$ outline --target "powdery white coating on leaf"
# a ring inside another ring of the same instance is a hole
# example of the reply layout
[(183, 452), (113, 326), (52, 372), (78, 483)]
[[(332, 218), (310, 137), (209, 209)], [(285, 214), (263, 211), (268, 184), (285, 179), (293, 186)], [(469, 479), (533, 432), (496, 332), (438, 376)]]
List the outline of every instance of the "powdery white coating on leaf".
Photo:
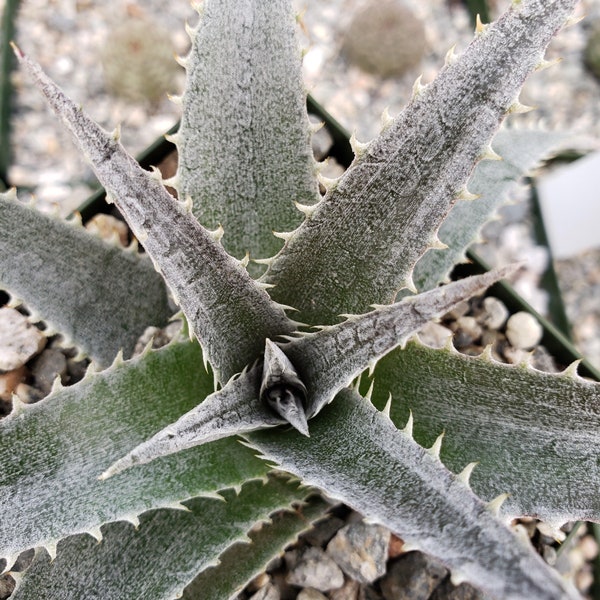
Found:
[(202, 6), (199, 26), (192, 36), (192, 50), (186, 58), (187, 82), (183, 102), (182, 122), (177, 137), (179, 156), (178, 184), (180, 198), (192, 197), (194, 214), (203, 225), (213, 229), (221, 224), (225, 231), (223, 242), (226, 249), (240, 259), (248, 252), (253, 259), (273, 256), (283, 245), (272, 234), (272, 230), (285, 231), (297, 228), (302, 217), (293, 203), (312, 204), (319, 199), (306, 110), (306, 95), (301, 77), (301, 58), (295, 34), (296, 26), (290, 0), (208, 0)]
[(203, 402), (163, 429), (148, 440), (136, 447), (102, 474), (102, 478), (106, 479), (133, 466), (147, 463), (157, 458), (212, 441), (261, 428), (283, 424), (286, 422), (270, 410), (258, 399), (262, 368), (256, 366), (226, 383), (224, 388), (208, 396)]
[(136, 341), (148, 325), (164, 326), (172, 312), (169, 307), (166, 286), (148, 258), (103, 241), (80, 227), (49, 216), (21, 203), (5, 194), (0, 195), (0, 286), (21, 298), (29, 308), (53, 328), (61, 332), (103, 366), (109, 365), (120, 349), (128, 358), (133, 351)]
[(237, 486), (250, 479), (264, 477), (267, 470), (265, 465), (233, 439), (219, 441), (194, 451), (182, 453), (127, 472), (108, 481), (99, 481), (98, 477), (114, 461), (192, 408), (213, 390), (212, 377), (201, 367), (201, 353), (197, 343), (176, 343), (88, 376), (79, 383), (56, 392), (35, 405), (23, 405), (22, 410), (0, 420), (0, 437), (4, 451), (0, 455), (0, 508), (3, 516), (0, 520), (0, 558), (31, 547), (53, 543), (69, 535), (90, 531), (109, 521), (133, 519), (142, 512), (154, 508), (173, 506), (183, 500), (200, 495), (213, 495), (222, 488)]
[(72, 133), (77, 144), (92, 166), (99, 180), (111, 196), (172, 290), (193, 331), (200, 341), (210, 361), (224, 380), (239, 372), (262, 352), (265, 338), (292, 331), (293, 325), (282, 310), (273, 303), (265, 291), (257, 286), (242, 266), (225, 251), (182, 205), (169, 194), (158, 179), (142, 169), (113, 136), (103, 130), (78, 107), (45, 75), (37, 64), (21, 53), (16, 53), (52, 108)]
[(300, 310), (300, 320), (316, 325), (333, 322), (340, 313), (363, 312), (370, 303), (390, 303), (402, 287), (410, 287), (413, 267), (427, 249), (436, 244), (436, 232), (466, 183), (473, 168), (513, 102), (528, 74), (534, 70), (551, 38), (572, 11), (577, 0), (534, 0), (519, 3), (479, 35), (456, 61), (442, 69), (437, 78), (417, 95), (396, 119), (349, 169), (285, 246), (267, 271), (264, 281), (278, 285), (270, 293), (276, 300)]
[(393, 349), (404, 344), (407, 339), (432, 319), (441, 316), (450, 310), (458, 303), (482, 292), (492, 284), (514, 272), (517, 267), (509, 266), (483, 275), (470, 277), (404, 300), (389, 306), (379, 307), (370, 313), (350, 317), (347, 321), (327, 328), (318, 333), (291, 341), (282, 346), (307, 386), (307, 416), (311, 417), (322, 409), (324, 405), (331, 401), (337, 392), (347, 385), (364, 370)]
[(421, 550), (437, 558), (462, 579), (471, 583), (493, 597), (504, 600), (522, 600), (529, 597), (538, 600), (571, 600), (581, 597), (524, 541), (519, 539), (502, 523), (493, 517), (486, 504), (440, 462), (365, 400), (350, 390), (344, 390), (311, 423), (311, 439), (292, 432), (286, 435), (276, 430), (256, 432), (245, 436), (265, 457), (310, 484), (327, 491), (329, 495), (368, 515), (371, 522), (381, 523), (396, 533), (412, 548)]
[(402, 352), (392, 352), (379, 363), (376, 370), (374, 402), (382, 406), (391, 392), (395, 400), (391, 408), (391, 417), (398, 426), (405, 421), (409, 410), (414, 416), (416, 440), (429, 446), (438, 432), (446, 431), (441, 457), (451, 469), (458, 470), (471, 461), (479, 462), (470, 479), (476, 493), (488, 499), (504, 492), (511, 493), (501, 510), (506, 517), (533, 516), (558, 525), (575, 520), (600, 521), (600, 384), (582, 379), (571, 369), (560, 374), (542, 373), (524, 365), (514, 366), (496, 362), (486, 354), (479, 357), (465, 356), (451, 349), (442, 352), (411, 341)]
[[(135, 528), (129, 523), (109, 523), (102, 528), (103, 538), (101, 544), (88, 535), (73, 536), (63, 540), (59, 546), (56, 558), (51, 563), (47, 554), (38, 552), (32, 564), (21, 578), (11, 599), (16, 600), (39, 600), (43, 598), (59, 598), (63, 600), (101, 599), (106, 600), (142, 599), (169, 600), (178, 597), (180, 592), (202, 571), (216, 564), (221, 553), (239, 543), (248, 541), (247, 532), (258, 523), (267, 522), (274, 511), (291, 510), (292, 503), (301, 502), (308, 492), (280, 478), (270, 478), (267, 484), (257, 481), (246, 483), (238, 494), (230, 489), (222, 492), (223, 499), (197, 498), (186, 502), (187, 511), (162, 509), (149, 511), (141, 515), (139, 527)], [(161, 568), (156, 563), (167, 559), (175, 568)]]

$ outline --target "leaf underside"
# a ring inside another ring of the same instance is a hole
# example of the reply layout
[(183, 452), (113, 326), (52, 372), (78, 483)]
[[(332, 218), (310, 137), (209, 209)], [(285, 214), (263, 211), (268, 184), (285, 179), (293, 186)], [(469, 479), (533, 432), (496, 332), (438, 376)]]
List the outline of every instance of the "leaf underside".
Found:
[(10, 194), (0, 194), (0, 257), (0, 287), (24, 301), (37, 317), (66, 336), (68, 342), (75, 344), (87, 353), (101, 365), (109, 365), (121, 348), (127, 357), (132, 353), (137, 340), (149, 325), (164, 326), (171, 314), (164, 282), (147, 257), (105, 242), (80, 227), (49, 216), (21, 203)]
[(421, 444), (430, 445), (441, 432), (445, 432), (442, 458), (450, 469), (459, 469), (473, 460), (479, 463), (472, 476), (473, 489), (484, 498), (506, 492), (511, 494), (501, 510), (509, 517), (526, 515), (535, 516), (558, 526), (569, 520), (585, 520), (600, 521), (600, 471), (598, 457), (598, 432), (600, 428), (600, 384), (581, 379), (570, 370), (562, 374), (543, 373), (522, 365), (516, 366), (502, 364), (485, 357), (472, 358), (451, 350), (435, 350), (412, 341), (402, 352), (392, 352), (378, 364), (375, 373), (374, 402), (382, 407), (391, 392), (394, 400), (390, 416), (399, 427), (406, 422), (409, 410), (413, 412), (415, 437)]

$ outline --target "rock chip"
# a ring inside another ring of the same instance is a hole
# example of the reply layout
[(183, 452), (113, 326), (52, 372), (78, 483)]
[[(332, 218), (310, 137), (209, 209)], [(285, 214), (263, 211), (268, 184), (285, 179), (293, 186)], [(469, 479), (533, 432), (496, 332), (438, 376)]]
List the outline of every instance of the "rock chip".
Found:
[(379, 525), (370, 525), (363, 522), (357, 522), (344, 526), (327, 545), (327, 553), (341, 568), (348, 576), (362, 583), (368, 584), (385, 574), (388, 555), (388, 549), (391, 535), (389, 530)]
[(390, 566), (387, 573), (380, 583), (381, 590), (385, 600), (428, 600), (433, 592), (449, 572), (440, 563), (420, 552), (407, 552), (394, 561)]
[(270, 583), (268, 583), (261, 588), (255, 593), (250, 597), (250, 600), (280, 600), (280, 594), (276, 587)]
[(462, 583), (458, 586), (454, 586), (449, 579), (448, 579), (435, 589), (429, 600), (483, 600), (484, 597), (482, 593), (467, 583)]
[(342, 587), (329, 593), (329, 600), (357, 600), (359, 595), (360, 589), (360, 585), (358, 582), (351, 579), (348, 579)]
[(286, 578), (287, 583), (304, 588), (310, 587), (323, 592), (340, 588), (344, 583), (344, 576), (342, 571), (332, 558), (325, 553), (322, 549), (314, 547), (310, 547), (296, 552), (296, 550), (286, 553), (285, 558), (289, 568), (289, 572)]
[(296, 600), (328, 600), (326, 596), (325, 596), (320, 592), (313, 588), (305, 588), (297, 596)]
[(67, 372), (67, 360), (63, 352), (56, 348), (48, 348), (41, 353), (33, 362), (31, 366), (31, 372), (34, 378), (36, 387), (46, 394), (50, 392), (55, 379), (59, 377), (63, 379)]
[(33, 356), (37, 354), (45, 347), (46, 339), (42, 332), (29, 322), (26, 317), (13, 308), (3, 307), (0, 311), (0, 371), (11, 371), (17, 369), (23, 365)]

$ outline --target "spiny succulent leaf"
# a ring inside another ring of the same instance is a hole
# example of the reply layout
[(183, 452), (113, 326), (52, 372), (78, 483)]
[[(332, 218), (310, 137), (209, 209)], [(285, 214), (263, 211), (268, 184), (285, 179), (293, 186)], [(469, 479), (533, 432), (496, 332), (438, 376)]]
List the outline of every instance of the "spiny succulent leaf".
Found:
[(430, 246), (435, 245), (438, 228), (459, 196), (480, 156), (491, 140), (529, 73), (534, 70), (552, 36), (565, 21), (577, 0), (526, 0), (513, 4), (512, 8), (476, 38), (456, 61), (442, 69), (437, 78), (416, 96), (394, 121), (353, 164), (286, 244), (266, 273), (263, 281), (277, 285), (270, 293), (277, 301), (300, 309), (300, 320), (315, 325), (335, 322), (338, 314), (363, 312), (370, 303), (390, 303), (402, 287), (410, 287), (412, 271), (416, 262)]
[[(326, 329), (312, 335), (299, 338), (282, 345), (294, 368), (299, 369), (300, 379), (307, 382), (306, 415), (309, 419), (320, 411), (337, 393), (370, 365), (394, 348), (402, 344), (431, 319), (442, 315), (459, 302), (484, 291), (490, 285), (513, 271), (515, 267), (507, 267), (483, 275), (467, 278), (385, 307), (380, 307), (367, 314), (349, 318), (346, 322)], [(108, 469), (102, 476), (110, 477), (133, 466), (150, 462), (157, 458), (228, 436), (286, 423), (260, 399), (262, 365), (259, 364), (233, 379), (222, 389), (207, 397), (205, 401), (132, 450)]]
[(396, 532), (408, 545), (438, 558), (460, 578), (471, 583), (493, 597), (505, 600), (531, 598), (553, 600), (579, 597), (576, 591), (568, 589), (562, 578), (537, 555), (529, 545), (518, 538), (488, 510), (486, 504), (440, 462), (404, 432), (398, 430), (389, 419), (353, 391), (344, 389), (311, 423), (311, 438), (306, 438), (294, 432), (284, 433), (276, 429), (257, 432), (247, 435), (250, 444), (285, 470), (301, 478), (304, 482), (326, 490), (328, 495), (345, 503)]
[(570, 374), (553, 374), (536, 371), (529, 367), (502, 364), (485, 357), (469, 357), (452, 350), (435, 350), (412, 341), (402, 352), (394, 351), (380, 362), (375, 372), (376, 384), (373, 399), (381, 407), (392, 393), (391, 417), (398, 426), (406, 421), (409, 409), (413, 414), (415, 439), (428, 446), (441, 431), (446, 431), (441, 457), (450, 469), (457, 470), (473, 460), (479, 462), (470, 479), (475, 493), (487, 498), (506, 492), (511, 493), (501, 510), (508, 517), (531, 515), (559, 525), (574, 519), (600, 521), (600, 452), (600, 385)]
[(166, 288), (163, 279), (158, 275), (147, 257), (105, 242), (80, 227), (49, 216), (23, 204), (10, 194), (0, 194), (0, 257), (0, 286), (25, 302), (30, 310), (54, 329), (58, 330), (101, 365), (108, 366), (121, 348), (127, 358), (131, 355), (137, 340), (148, 325), (165, 326), (172, 312), (169, 308)]
[(170, 424), (111, 465), (103, 474), (103, 478), (109, 478), (133, 466), (148, 463), (159, 457), (164, 456), (226, 437), (265, 427), (272, 427), (286, 422), (268, 408), (259, 398), (261, 368), (255, 367), (231, 380), (220, 390), (210, 395), (200, 404), (182, 416), (174, 423)]
[[(283, 245), (271, 232), (293, 230), (300, 224), (301, 216), (293, 201), (308, 205), (316, 203), (318, 193), (306, 111), (306, 95), (301, 77), (301, 58), (295, 35), (296, 25), (289, 0), (274, 0), (266, 3), (253, 0), (219, 0), (203, 4), (199, 26), (192, 35), (192, 50), (186, 58), (187, 81), (181, 126), (176, 137), (179, 154), (178, 187), (180, 198), (192, 197), (194, 214), (203, 225), (213, 229), (221, 224), (225, 231), (222, 243), (230, 253), (241, 259), (247, 251), (252, 258), (272, 257)], [(260, 273), (262, 268), (251, 263), (249, 267)]]
[(293, 329), (293, 325), (282, 310), (271, 301), (265, 290), (256, 285), (244, 268), (224, 250), (187, 210), (170, 195), (159, 180), (143, 170), (114, 137), (103, 130), (66, 96), (42, 71), (39, 65), (17, 50), (17, 55), (51, 107), (70, 131), (76, 143), (92, 166), (97, 176), (164, 277), (219, 376), (224, 380), (239, 372), (259, 355), (264, 346), (264, 339)]
[(460, 302), (482, 292), (495, 282), (513, 272), (516, 267), (508, 267), (478, 276), (471, 277), (407, 298), (402, 301), (388, 306), (380, 307), (369, 313), (351, 317), (343, 323), (332, 326), (310, 336), (304, 336), (281, 346), (297, 369), (307, 388), (307, 416), (311, 417), (318, 412), (343, 388), (348, 386), (354, 378), (394, 348), (402, 345), (429, 321), (444, 314)]
[(223, 440), (135, 469), (106, 481), (99, 481), (99, 476), (111, 463), (198, 403), (212, 391), (212, 377), (201, 367), (201, 352), (196, 342), (176, 343), (89, 376), (76, 385), (55, 392), (37, 404), (25, 407), (0, 421), (0, 435), (4, 450), (0, 457), (0, 506), (3, 516), (0, 522), (0, 556), (8, 556), (33, 546), (51, 544), (70, 534), (87, 532), (105, 522), (121, 519), (135, 519), (141, 512), (154, 508), (170, 506), (194, 496), (211, 493), (229, 486), (238, 486), (248, 479), (264, 477), (267, 467), (234, 439)]
[(482, 227), (507, 198), (517, 181), (538, 165), (541, 160), (548, 157), (567, 138), (563, 133), (507, 129), (499, 132), (493, 140), (493, 149), (503, 160), (483, 160), (479, 162), (468, 185), (470, 191), (478, 195), (478, 199), (472, 202), (459, 202), (454, 205), (439, 231), (439, 238), (448, 248), (443, 250), (431, 249), (417, 262), (413, 278), (416, 288), (421, 291), (429, 289), (448, 278), (453, 266), (464, 260), (465, 251), (475, 240)]
[(245, 584), (264, 571), (270, 562), (281, 554), (282, 550), (292, 544), (302, 532), (306, 531), (317, 520), (322, 517), (329, 506), (324, 500), (317, 496), (312, 496), (296, 512), (281, 512), (272, 516), (271, 522), (249, 533), (250, 543), (238, 543), (219, 557), (219, 565), (206, 569), (184, 591), (183, 600), (227, 600), (234, 600)]
[[(245, 484), (238, 495), (232, 489), (221, 492), (223, 499), (197, 498), (185, 502), (188, 511), (167, 509), (153, 510), (141, 515), (138, 527), (122, 522), (106, 524), (102, 529), (103, 540), (99, 543), (89, 535), (78, 535), (62, 540), (58, 546), (56, 558), (51, 562), (47, 553), (38, 551), (32, 564), (23, 576), (11, 598), (15, 600), (38, 600), (42, 598), (60, 598), (64, 600), (77, 600), (96, 597), (106, 600), (122, 600), (136, 598), (167, 600), (177, 597), (199, 572), (215, 564), (222, 552), (246, 540), (248, 531), (258, 523), (267, 521), (274, 511), (291, 508), (292, 503), (301, 502), (308, 492), (279, 478), (271, 478), (267, 484), (256, 481)], [(208, 590), (219, 585), (218, 581), (207, 582)], [(157, 568), (147, 568), (154, 563)]]

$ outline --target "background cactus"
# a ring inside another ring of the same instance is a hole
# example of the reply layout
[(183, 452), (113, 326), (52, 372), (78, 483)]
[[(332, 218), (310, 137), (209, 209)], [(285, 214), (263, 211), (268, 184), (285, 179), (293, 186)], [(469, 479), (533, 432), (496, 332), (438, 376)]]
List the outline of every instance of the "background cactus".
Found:
[[(299, 75), (299, 52), (293, 43), (294, 21), (288, 2), (213, 0), (202, 5), (200, 24), (191, 30), (192, 50), (182, 62), (188, 73), (181, 128), (175, 137), (180, 157), (177, 175), (168, 183), (178, 190), (178, 201), (167, 193), (161, 175), (141, 169), (119, 143), (119, 132), (104, 132), (18, 48), (18, 59), (66, 126), (146, 252), (146, 257), (103, 243), (78, 227), (41, 216), (9, 194), (0, 201), (1, 246), (1, 284), (89, 351), (105, 370), (89, 370), (81, 382), (64, 389), (58, 381), (47, 398), (31, 407), (15, 399), (12, 413), (0, 423), (1, 439), (11, 451), (2, 456), (0, 553), (10, 567), (21, 550), (37, 547), (35, 558), (15, 588), (15, 599), (99, 595), (108, 598), (192, 596), (195, 584), (213, 567), (202, 597), (230, 597), (307, 524), (299, 522), (253, 537), (257, 552), (243, 553), (249, 531), (276, 511), (304, 503), (310, 520), (323, 512), (322, 500), (280, 475), (284, 470), (400, 534), (408, 547), (431, 553), (451, 569), (454, 583), (467, 580), (495, 598), (576, 598), (578, 593), (502, 523), (520, 515), (535, 515), (557, 524), (576, 518), (600, 520), (597, 453), (600, 387), (578, 376), (576, 364), (558, 376), (536, 372), (530, 365), (500, 365), (488, 353), (468, 358), (450, 348), (432, 349), (409, 337), (429, 320), (511, 272), (510, 268), (440, 286), (452, 266), (444, 261), (419, 272), (422, 257), (441, 252), (445, 242), (459, 261), (483, 220), (474, 208), (459, 214), (455, 208), (477, 206), (477, 197), (466, 186), (477, 163), (477, 176), (502, 190), (503, 173), (539, 156), (559, 138), (532, 135), (507, 142), (521, 157), (503, 163), (488, 144), (506, 115), (524, 108), (516, 99), (527, 74), (543, 65), (544, 48), (572, 11), (575, 0), (521, 0), (492, 26), (478, 27), (474, 42), (459, 58), (450, 52), (438, 78), (426, 87), (417, 81), (409, 106), (369, 144), (351, 140), (356, 160), (338, 181), (321, 180), (328, 192), (319, 198)], [(180, 337), (162, 349), (125, 360), (115, 347), (132, 348), (144, 324), (157, 324), (170, 314), (166, 290), (182, 310), (189, 341)], [(69, 264), (78, 305), (72, 306), (47, 286), (67, 287), (60, 275)], [(220, 569), (216, 562), (236, 554), (245, 558), (238, 569)], [(256, 280), (246, 268), (250, 259), (268, 270)], [(69, 240), (74, 256), (56, 251), (58, 238)], [(289, 414), (302, 410), (310, 437)], [(155, 557), (167, 556), (171, 567), (148, 568)], [(23, 252), (34, 269), (26, 278), (22, 273)], [(281, 395), (275, 412), (263, 401)], [(271, 218), (279, 223), (274, 246)], [(294, 173), (294, 195), (285, 187)], [(96, 255), (92, 266), (78, 257)], [(440, 241), (442, 222), (450, 228)]]

